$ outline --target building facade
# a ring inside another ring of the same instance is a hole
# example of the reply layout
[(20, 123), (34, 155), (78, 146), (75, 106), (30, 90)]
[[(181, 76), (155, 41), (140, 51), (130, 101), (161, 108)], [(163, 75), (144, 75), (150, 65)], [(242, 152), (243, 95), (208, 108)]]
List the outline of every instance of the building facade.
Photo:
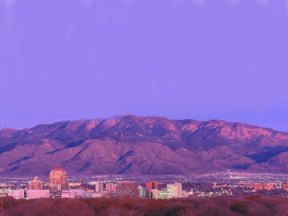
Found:
[(120, 182), (117, 182), (116, 187), (116, 192), (117, 196), (124, 197), (139, 197), (139, 191), (137, 183), (132, 181), (124, 181)]
[(37, 177), (35, 177), (30, 181), (28, 186), (29, 190), (42, 190), (42, 181)]

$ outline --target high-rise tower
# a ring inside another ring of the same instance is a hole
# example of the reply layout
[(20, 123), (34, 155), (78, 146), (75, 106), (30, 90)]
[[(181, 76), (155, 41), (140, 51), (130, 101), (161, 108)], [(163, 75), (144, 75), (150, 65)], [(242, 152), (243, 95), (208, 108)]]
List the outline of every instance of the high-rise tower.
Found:
[(67, 172), (62, 168), (55, 168), (51, 170), (49, 174), (49, 183), (50, 191), (59, 191), (63, 190), (68, 189), (67, 177), (68, 179)]

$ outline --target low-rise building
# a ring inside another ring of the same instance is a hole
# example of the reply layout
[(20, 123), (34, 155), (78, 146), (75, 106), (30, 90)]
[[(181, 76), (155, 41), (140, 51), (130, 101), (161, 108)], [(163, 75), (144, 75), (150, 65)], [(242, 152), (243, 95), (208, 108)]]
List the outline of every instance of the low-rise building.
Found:
[(106, 182), (106, 187), (105, 188), (108, 192), (112, 193), (116, 192), (116, 184), (112, 182), (108, 182), (107, 184)]
[(163, 189), (158, 191), (158, 195), (157, 198), (155, 196), (155, 199), (167, 199), (169, 198), (169, 191), (168, 193), (167, 189)]
[(145, 198), (146, 196), (146, 188), (142, 187), (144, 186), (139, 185), (138, 187), (139, 193), (140, 198)]
[(132, 197), (139, 197), (139, 193), (138, 186), (135, 181), (120, 181), (122, 182), (117, 182), (116, 188), (116, 192), (117, 196), (123, 197), (127, 196)]
[(83, 190), (63, 190), (61, 193), (61, 198), (85, 198), (85, 191)]
[(48, 198), (50, 197), (50, 191), (48, 190), (27, 190), (26, 193), (26, 199), (33, 199)]
[(19, 190), (13, 190), (8, 193), (8, 196), (10, 196), (16, 199), (24, 199), (25, 197), (25, 190), (21, 189)]

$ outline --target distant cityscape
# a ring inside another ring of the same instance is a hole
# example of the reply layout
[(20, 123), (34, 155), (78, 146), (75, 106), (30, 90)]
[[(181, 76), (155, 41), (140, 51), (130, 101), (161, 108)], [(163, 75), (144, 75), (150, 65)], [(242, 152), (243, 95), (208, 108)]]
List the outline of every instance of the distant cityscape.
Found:
[(66, 171), (62, 167), (52, 169), (47, 177), (35, 177), (31, 179), (23, 178), (0, 178), (0, 197), (12, 197), (16, 199), (23, 199), (60, 198), (107, 198), (130, 197), (150, 199), (169, 199), (178, 198), (201, 197), (228, 196), (239, 195), (256, 194), (270, 196), (288, 197), (288, 175), (245, 173), (240, 173), (231, 171), (198, 175), (186, 176), (181, 175), (151, 176), (138, 176), (134, 175), (120, 176), (106, 176), (84, 177), (80, 178), (74, 177), (69, 177)]

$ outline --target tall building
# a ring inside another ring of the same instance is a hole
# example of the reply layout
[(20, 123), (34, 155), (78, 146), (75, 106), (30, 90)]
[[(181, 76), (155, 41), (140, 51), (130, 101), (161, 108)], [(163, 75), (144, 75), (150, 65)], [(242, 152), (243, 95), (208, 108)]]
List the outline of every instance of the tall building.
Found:
[(51, 170), (49, 174), (49, 183), (50, 191), (59, 191), (68, 189), (68, 185), (67, 180), (68, 179), (67, 172), (62, 168), (55, 168)]
[[(150, 182), (147, 182), (146, 185), (146, 197), (149, 198), (156, 198), (155, 195), (155, 190), (158, 190), (158, 181), (154, 181)], [(153, 192), (154, 190), (154, 194)]]
[(182, 198), (183, 191), (182, 188), (182, 183), (177, 182), (175, 183), (176, 191), (176, 197), (178, 198)]
[(42, 182), (38, 177), (34, 177), (29, 183), (29, 187), (28, 185), (29, 190), (42, 190)]
[(146, 185), (146, 190), (157, 189), (158, 189), (158, 181), (153, 181), (151, 182), (147, 182)]

